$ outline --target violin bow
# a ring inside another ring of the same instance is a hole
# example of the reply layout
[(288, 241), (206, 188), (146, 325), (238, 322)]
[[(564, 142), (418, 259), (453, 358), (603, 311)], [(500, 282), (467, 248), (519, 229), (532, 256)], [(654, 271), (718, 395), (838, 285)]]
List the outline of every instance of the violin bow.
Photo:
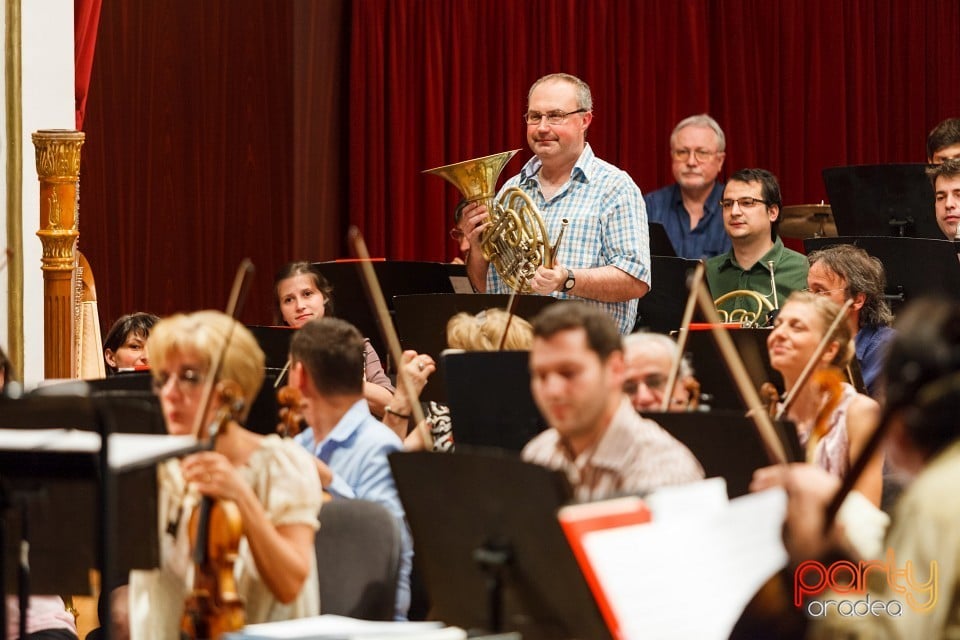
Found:
[(424, 423), (424, 415), (420, 401), (408, 374), (402, 365), (402, 352), (397, 334), (393, 325), (385, 299), (374, 269), (362, 235), (357, 227), (351, 226), (347, 236), (358, 260), (369, 301), (374, 309), (381, 332), (393, 359), (397, 364), (397, 375), (408, 394), (412, 415), (421, 434), (426, 448), (432, 449), (433, 439), (429, 429)]
[(853, 299), (847, 299), (834, 319), (803, 369), (797, 381), (787, 395), (777, 413), (774, 419), (780, 419), (789, 410), (812, 375), (816, 366), (840, 325), (847, 320), (847, 315), (853, 303)]
[[(235, 324), (231, 323), (223, 345), (212, 362), (209, 373), (205, 381), (200, 404), (200, 410), (197, 414), (193, 431), (199, 440), (203, 439), (202, 430), (206, 414), (210, 407), (217, 379), (220, 374), (225, 354), (230, 344)], [(246, 257), (240, 264), (236, 273), (225, 313), (235, 321), (245, 299), (255, 270), (252, 261)]]
[(759, 396), (751, 381), (745, 366), (736, 349), (727, 329), (721, 322), (714, 303), (701, 280), (695, 288), (697, 303), (710, 325), (713, 337), (728, 369), (733, 378), (742, 399), (748, 410), (771, 461), (776, 464), (785, 464), (788, 460), (784, 446), (777, 434), (770, 417), (764, 409)]
[(666, 413), (669, 409), (678, 377), (689, 332), (689, 328), (697, 302), (697, 293), (703, 278), (705, 270), (704, 263), (699, 261), (688, 283), (690, 289), (677, 339), (677, 350), (676, 357), (668, 377), (662, 402), (661, 411)]
[(507, 312), (507, 321), (506, 321), (503, 333), (500, 339), (497, 351), (503, 351), (506, 342), (509, 330), (515, 311), (516, 305), (519, 299), (517, 290), (512, 290), (508, 302), (506, 310)]

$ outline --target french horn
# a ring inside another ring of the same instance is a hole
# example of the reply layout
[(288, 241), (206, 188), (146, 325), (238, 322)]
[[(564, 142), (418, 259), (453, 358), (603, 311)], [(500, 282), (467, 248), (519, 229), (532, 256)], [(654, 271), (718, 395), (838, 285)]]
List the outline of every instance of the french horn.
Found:
[(485, 205), (489, 213), (489, 225), (482, 234), (480, 246), (484, 259), (491, 263), (507, 285), (521, 294), (530, 290), (529, 282), (539, 266), (553, 267), (561, 239), (568, 223), (567, 219), (561, 219), (561, 228), (554, 244), (550, 245), (546, 225), (535, 204), (525, 192), (517, 187), (507, 188), (495, 202), (497, 179), (507, 163), (520, 149), (509, 151), (430, 169), (422, 172), (442, 177), (455, 186), (464, 197), (465, 203), (480, 202)]

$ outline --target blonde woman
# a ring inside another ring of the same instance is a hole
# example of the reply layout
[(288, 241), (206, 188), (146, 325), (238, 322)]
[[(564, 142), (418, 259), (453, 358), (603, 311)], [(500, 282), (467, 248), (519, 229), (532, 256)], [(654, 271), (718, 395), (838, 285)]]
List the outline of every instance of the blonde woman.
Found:
[[(809, 461), (843, 479), (853, 462), (858, 457), (879, 419), (880, 409), (878, 403), (869, 397), (858, 393), (849, 383), (841, 382), (833, 389), (815, 382), (815, 373), (799, 392), (786, 417), (796, 424), (801, 443), (807, 447)], [(771, 366), (782, 374), (787, 393), (794, 388), (804, 368), (840, 311), (840, 307), (826, 297), (806, 291), (792, 293), (777, 316), (767, 343)], [(848, 323), (841, 322), (832, 339), (815, 365), (815, 372), (823, 372), (829, 368), (844, 369), (855, 353)], [(879, 453), (873, 457), (854, 488), (878, 506), (881, 497), (883, 456)]]

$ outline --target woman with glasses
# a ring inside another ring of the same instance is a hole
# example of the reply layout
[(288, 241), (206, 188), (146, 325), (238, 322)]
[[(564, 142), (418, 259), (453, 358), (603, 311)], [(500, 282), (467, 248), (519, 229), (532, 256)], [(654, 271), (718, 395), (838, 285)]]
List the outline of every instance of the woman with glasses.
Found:
[[(857, 393), (852, 385), (841, 381), (839, 373), (855, 354), (848, 323), (840, 322), (834, 335), (814, 365), (814, 373), (796, 393), (796, 398), (785, 416), (796, 424), (801, 443), (807, 448), (807, 460), (842, 478), (859, 455), (878, 421), (880, 411), (877, 402), (865, 395)], [(783, 377), (787, 394), (793, 390), (841, 308), (828, 298), (805, 291), (799, 291), (790, 295), (774, 321), (774, 327), (767, 341), (770, 363)], [(854, 488), (877, 505), (881, 503), (883, 455), (876, 454)]]
[[(279, 270), (274, 279), (275, 315), (277, 323), (295, 328), (299, 328), (311, 320), (329, 315), (333, 317), (333, 288), (317, 267), (305, 261), (287, 263)], [(393, 400), (394, 388), (384, 370), (381, 361), (369, 340), (365, 340), (364, 395), (373, 414), (379, 417), (383, 416), (385, 407)]]
[[(235, 568), (238, 590), (245, 602), (246, 622), (253, 623), (296, 618), (318, 614), (318, 588), (314, 543), (322, 494), (312, 458), (296, 442), (273, 435), (264, 436), (247, 430), (241, 424), (264, 378), (264, 355), (250, 331), (221, 312), (204, 311), (162, 319), (149, 336), (154, 391), (158, 396), (169, 434), (192, 435), (201, 424), (205, 435), (225, 404), (225, 385), (231, 386), (240, 404), (225, 421), (211, 449), (161, 465), (160, 482), (161, 563), (166, 575), (176, 577), (186, 596), (192, 568), (187, 526), (192, 510), (202, 496), (235, 502), (242, 520), (243, 535)], [(216, 359), (222, 357), (222, 363), (208, 412), (199, 418), (204, 387)]]

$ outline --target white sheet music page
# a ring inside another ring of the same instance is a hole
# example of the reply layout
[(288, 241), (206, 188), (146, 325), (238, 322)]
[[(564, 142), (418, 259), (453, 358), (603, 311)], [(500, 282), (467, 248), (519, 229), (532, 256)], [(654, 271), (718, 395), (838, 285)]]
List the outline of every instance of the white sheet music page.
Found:
[(767, 579), (786, 564), (787, 555), (782, 543), (781, 530), (786, 512), (786, 494), (779, 488), (731, 500), (726, 508), (708, 508), (692, 516), (689, 512), (682, 517), (668, 517), (646, 524), (593, 532), (584, 536), (583, 544), (621, 627), (624, 639), (727, 639), (745, 607)]
[(279, 622), (249, 625), (239, 632), (231, 635), (231, 640), (266, 640), (271, 639), (302, 640), (350, 640), (354, 639), (375, 640), (383, 638), (416, 638), (420, 640), (465, 640), (466, 632), (456, 627), (445, 627), (441, 622), (383, 622), (369, 621), (328, 614), (319, 616)]

